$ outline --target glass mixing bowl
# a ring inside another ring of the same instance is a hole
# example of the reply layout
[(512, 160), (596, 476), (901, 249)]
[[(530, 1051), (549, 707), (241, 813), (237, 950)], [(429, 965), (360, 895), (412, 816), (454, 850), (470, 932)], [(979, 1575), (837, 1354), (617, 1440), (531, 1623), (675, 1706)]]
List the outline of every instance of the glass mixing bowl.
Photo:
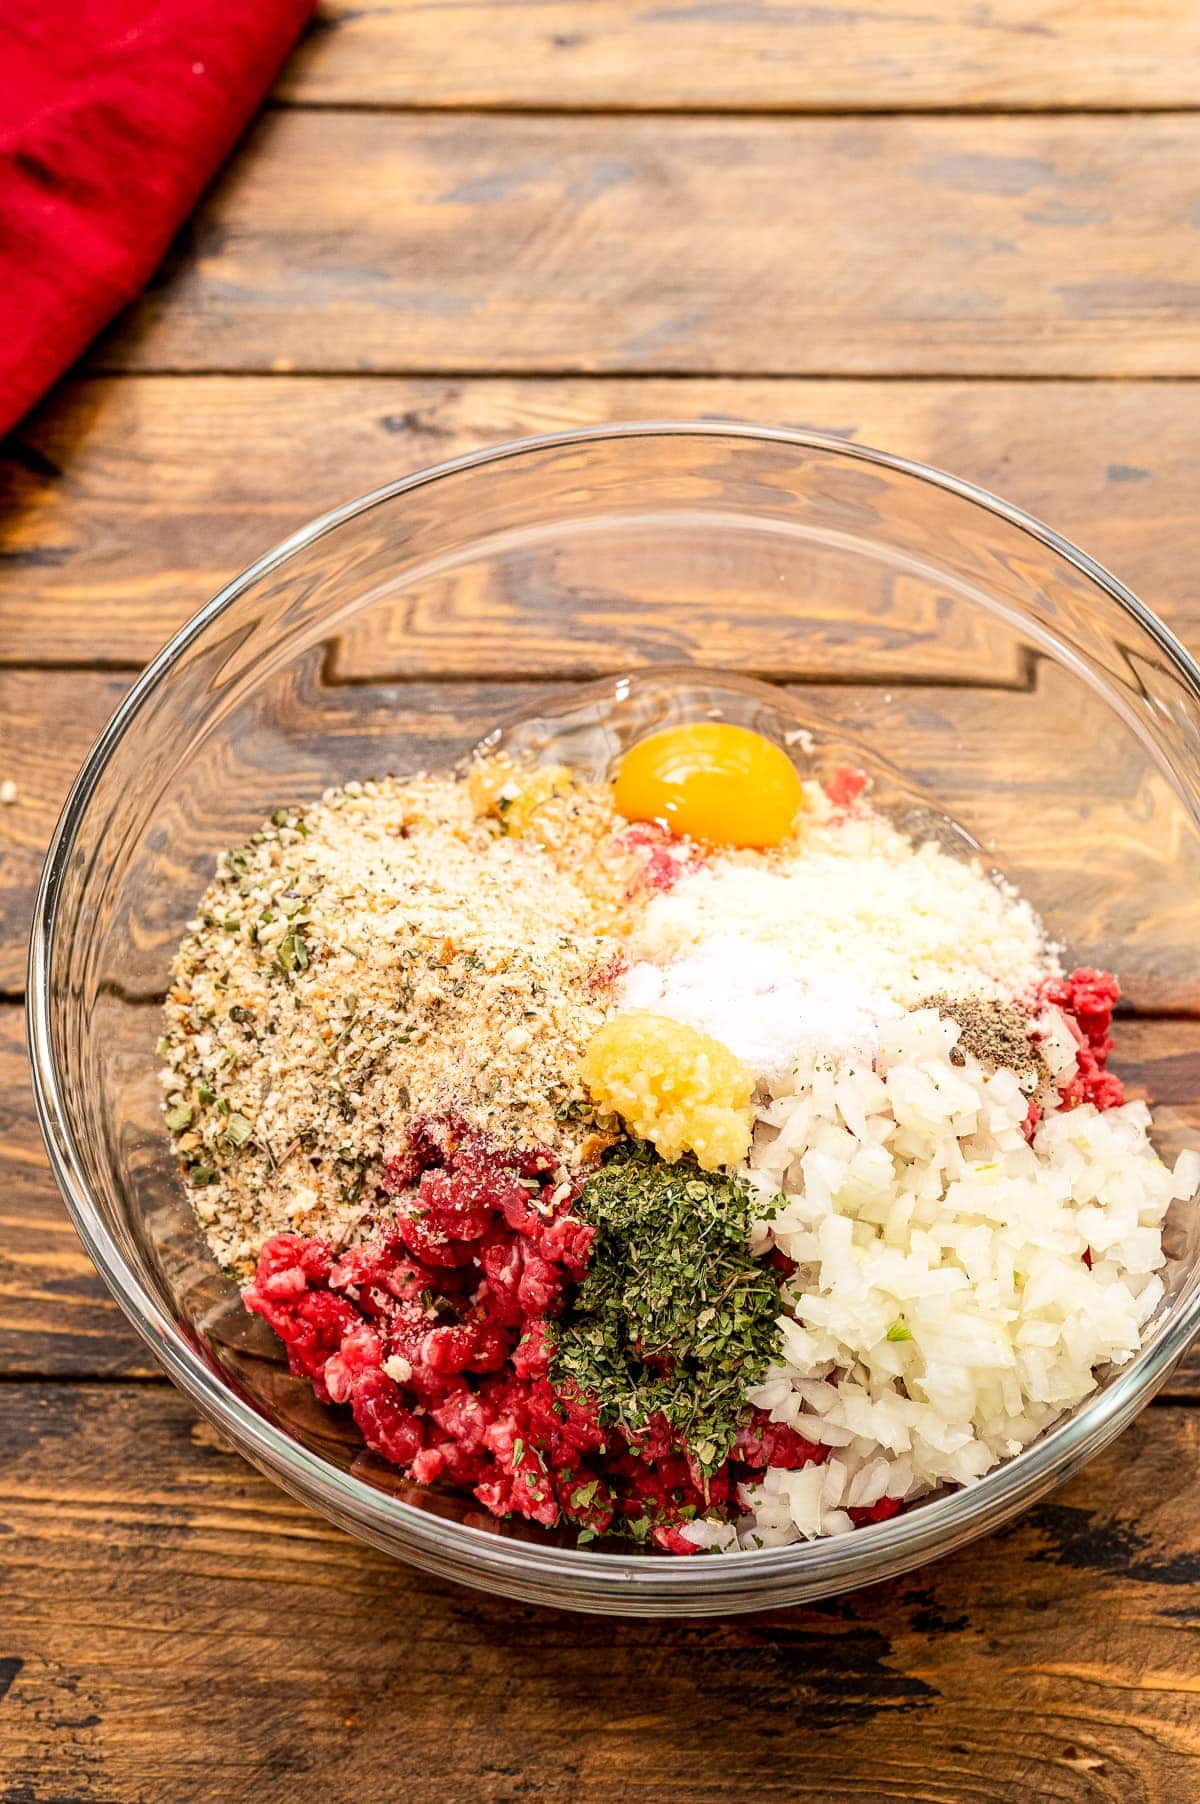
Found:
[[(172, 950), (220, 848), (244, 838), (266, 814), (345, 778), (451, 762), (508, 716), (525, 744), (566, 736), (575, 755), (600, 767), (626, 735), (683, 707), (757, 721), (817, 768), (849, 759), (872, 770), (880, 800), (923, 829), (974, 842), (1023, 889), (1076, 961), (1115, 967), (1141, 1012), (1200, 1007), (1200, 671), (1155, 617), (1090, 559), (1026, 516), (965, 483), (872, 450), (781, 431), (679, 424), (634, 426), (540, 438), (458, 460), (385, 487), (300, 531), (205, 605), (145, 672), (95, 747), (67, 802), (48, 856), (30, 948), (29, 1023), (37, 1097), (51, 1162), (80, 1237), (130, 1321), (201, 1411), (282, 1487), (357, 1536), (436, 1573), (526, 1600), (617, 1613), (694, 1615), (788, 1605), (894, 1574), (964, 1543), (1040, 1497), (1110, 1441), (1155, 1392), (1200, 1325), (1195, 1211), (1180, 1207), (1168, 1225), (1167, 1299), (1139, 1357), (1112, 1375), (1073, 1417), (971, 1488), (926, 1501), (895, 1520), (810, 1545), (688, 1560), (575, 1547), (485, 1518), (469, 1498), (417, 1488), (365, 1452), (342, 1413), (319, 1406), (210, 1260), (196, 1234), (157, 1109), (158, 1008)], [(1175, 1115), (1164, 1121), (1165, 1152), (1184, 1132)]]

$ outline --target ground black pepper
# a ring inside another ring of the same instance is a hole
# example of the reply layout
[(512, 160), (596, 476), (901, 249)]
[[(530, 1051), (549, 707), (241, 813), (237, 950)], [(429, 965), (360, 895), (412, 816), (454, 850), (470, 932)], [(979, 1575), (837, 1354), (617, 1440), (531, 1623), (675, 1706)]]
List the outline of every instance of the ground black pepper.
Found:
[(936, 1008), (941, 1015), (953, 1019), (960, 1029), (960, 1039), (950, 1055), (952, 1064), (962, 1065), (969, 1053), (987, 1070), (1008, 1069), (1024, 1081), (1024, 1087), (1038, 1088), (1047, 1075), (1044, 1061), (1036, 1043), (1029, 1038), (1030, 1019), (1015, 1006), (1002, 1000), (980, 996), (954, 997), (938, 993), (925, 999), (922, 1006)]

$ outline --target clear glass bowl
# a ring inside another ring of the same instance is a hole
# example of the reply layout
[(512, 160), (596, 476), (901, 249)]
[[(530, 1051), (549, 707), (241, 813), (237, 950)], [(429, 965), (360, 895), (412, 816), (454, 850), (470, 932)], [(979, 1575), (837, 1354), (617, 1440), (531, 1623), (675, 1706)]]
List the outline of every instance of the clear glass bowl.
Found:
[[(31, 944), (28, 1020), (39, 1109), (53, 1167), (82, 1240), (132, 1324), (197, 1407), (282, 1487), (359, 1537), (441, 1575), (531, 1601), (637, 1615), (724, 1613), (799, 1602), (897, 1573), (992, 1528), (1049, 1490), (1111, 1440), (1153, 1394), (1200, 1326), (1195, 1212), (1181, 1208), (1169, 1225), (1168, 1299), (1143, 1351), (1068, 1421), (969, 1489), (932, 1499), (890, 1522), (810, 1545), (690, 1560), (589, 1549), (490, 1521), (468, 1499), (415, 1487), (363, 1451), (349, 1423), (289, 1376), (270, 1333), (247, 1314), (198, 1241), (160, 1122), (154, 1046), (167, 961), (219, 848), (241, 839), (269, 812), (348, 777), (452, 761), (514, 710), (527, 742), (552, 728), (599, 766), (627, 731), (675, 706), (659, 666), (699, 667), (687, 704), (758, 720), (820, 763), (850, 756), (873, 769), (883, 801), (954, 838), (943, 810), (1021, 886), (1077, 961), (1112, 965), (1142, 1011), (1200, 1005), (1200, 671), (1163, 626), (1119, 582), (1045, 528), (968, 484), (869, 450), (792, 433), (679, 424), (582, 432), (501, 447), (397, 482), (320, 519), (267, 556), (202, 609), (144, 673), (94, 749), (67, 802), (48, 857)], [(652, 673), (629, 685), (611, 679), (637, 667)]]

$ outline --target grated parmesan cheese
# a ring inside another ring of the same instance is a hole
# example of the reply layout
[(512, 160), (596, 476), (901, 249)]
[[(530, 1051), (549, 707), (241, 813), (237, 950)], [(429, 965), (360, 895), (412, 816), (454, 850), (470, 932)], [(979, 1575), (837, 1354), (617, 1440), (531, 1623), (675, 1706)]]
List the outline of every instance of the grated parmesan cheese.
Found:
[(735, 938), (769, 948), (794, 980), (818, 988), (833, 973), (864, 995), (880, 994), (905, 1008), (940, 990), (1019, 999), (1060, 966), (1032, 908), (1011, 889), (988, 876), (979, 864), (957, 860), (931, 842), (918, 847), (876, 815), (864, 814), (813, 823), (799, 839), (774, 858), (714, 857), (705, 867), (686, 873), (668, 894), (655, 897), (632, 925), (630, 956), (659, 966), (696, 956), (707, 943)]

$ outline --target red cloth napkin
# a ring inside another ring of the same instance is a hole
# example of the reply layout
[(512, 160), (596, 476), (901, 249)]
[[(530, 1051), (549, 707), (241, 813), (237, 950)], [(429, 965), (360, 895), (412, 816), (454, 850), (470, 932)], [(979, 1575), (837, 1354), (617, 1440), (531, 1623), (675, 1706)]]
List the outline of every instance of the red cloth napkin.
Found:
[(7, 430), (78, 355), (104, 324), (139, 291), (162, 257), (174, 233), (254, 112), (316, 0), (0, 0), (0, 434)]

